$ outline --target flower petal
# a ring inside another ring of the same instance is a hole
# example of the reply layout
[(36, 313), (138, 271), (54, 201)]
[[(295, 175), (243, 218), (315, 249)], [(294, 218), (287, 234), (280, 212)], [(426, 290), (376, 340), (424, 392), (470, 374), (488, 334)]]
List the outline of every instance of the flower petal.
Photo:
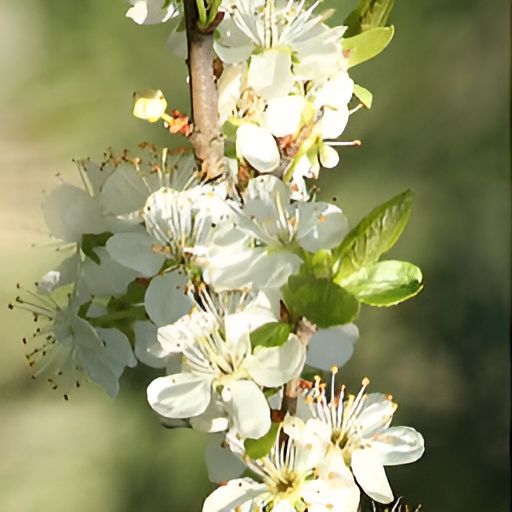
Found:
[(396, 465), (414, 462), (420, 458), (424, 451), (424, 440), (420, 433), (411, 427), (401, 426), (389, 428), (382, 432), (375, 434), (371, 442), (371, 448), (377, 455), (382, 465)]
[(112, 258), (122, 265), (136, 271), (141, 275), (145, 277), (150, 277), (156, 274), (161, 268), (166, 258), (162, 255), (152, 251), (153, 240), (146, 232), (129, 232), (127, 233), (118, 233), (109, 238), (106, 245), (107, 250)]
[(239, 477), (243, 473), (246, 468), (245, 464), (227, 448), (223, 446), (224, 434), (216, 434), (209, 436), (208, 442), (205, 453), (205, 459), (207, 467), (208, 475), (210, 481), (220, 483)]
[(278, 166), (280, 162), (280, 156), (276, 141), (269, 131), (254, 124), (250, 123), (244, 123), (238, 128), (236, 136), (236, 151), (238, 157), (242, 157), (259, 172), (266, 173), (274, 171)]
[(383, 467), (375, 453), (369, 449), (357, 449), (353, 451), (351, 459), (351, 466), (356, 480), (368, 496), (381, 503), (390, 503), (394, 498), (393, 494), (388, 481)]
[(264, 127), (270, 131), (275, 137), (282, 137), (286, 135), (292, 135), (296, 133), (300, 127), (302, 116), (302, 112), (306, 105), (306, 99), (301, 96), (291, 95), (282, 97), (269, 100), (264, 116)]
[(222, 398), (229, 413), (233, 421), (235, 428), (243, 438), (252, 438), (256, 439), (261, 437), (267, 433), (271, 426), (270, 409), (263, 393), (254, 381), (244, 380), (239, 380), (232, 382), (224, 387), (222, 393)]
[(178, 271), (175, 271), (154, 277), (149, 285), (145, 295), (145, 304), (146, 310), (150, 318), (157, 326), (161, 326), (173, 323), (179, 318), (186, 314), (190, 310), (191, 302), (185, 292), (185, 288), (188, 282), (188, 278), (185, 274)]
[[(212, 433), (224, 431), (228, 429), (229, 423), (226, 412), (221, 402), (214, 399), (212, 399), (205, 411), (201, 414), (190, 419), (190, 423), (193, 428), (202, 432)], [(240, 476), (238, 474), (233, 476)]]
[(348, 222), (342, 211), (337, 206), (322, 202), (298, 203), (299, 217), (299, 225), (297, 235), (298, 241), (302, 248), (308, 251), (313, 252), (323, 249), (329, 249), (337, 245), (341, 242), (348, 232)]
[(141, 362), (151, 367), (158, 368), (165, 368), (167, 363), (168, 352), (163, 350), (161, 345), (157, 339), (157, 328), (152, 322), (146, 321), (136, 321), (133, 326), (135, 337), (135, 355)]
[(238, 507), (246, 503), (251, 501), (266, 491), (266, 485), (260, 484), (249, 478), (242, 478), (229, 481), (226, 485), (220, 487), (213, 492), (205, 501), (203, 505), (202, 512), (231, 512)]
[(125, 294), (128, 284), (137, 277), (138, 273), (126, 267), (113, 260), (104, 247), (99, 247), (94, 250), (100, 260), (100, 265), (88, 258), (85, 259), (82, 269), (83, 273), (83, 282), (90, 294), (99, 296), (120, 295)]
[(293, 88), (294, 78), (291, 69), (291, 56), (290, 52), (279, 49), (267, 49), (259, 54), (253, 54), (251, 57), (247, 82), (249, 87), (252, 87), (257, 94), (267, 99), (285, 96), (289, 94)]
[(43, 215), (53, 237), (68, 242), (79, 242), (84, 233), (98, 234), (106, 230), (106, 225), (101, 216), (100, 210), (95, 199), (79, 188), (68, 184), (64, 184), (54, 189), (44, 200), (42, 204)]
[(181, 373), (158, 378), (152, 381), (147, 389), (147, 398), (150, 405), (156, 412), (164, 417), (182, 419), (196, 416), (204, 412), (210, 402), (211, 394), (211, 378), (203, 376), (198, 376), (188, 373)]
[[(131, 346), (127, 337), (117, 329), (105, 329), (97, 328), (96, 331), (102, 342), (99, 347), (91, 348), (80, 345), (81, 360), (91, 380), (104, 388), (107, 393), (111, 398), (115, 398), (119, 391), (119, 378), (126, 366), (134, 367), (137, 362), (133, 354)], [(75, 333), (77, 331), (77, 320), (74, 324)]]
[(267, 387), (277, 387), (298, 376), (303, 369), (305, 358), (305, 347), (295, 335), (291, 335), (288, 341), (279, 347), (263, 348), (258, 349), (253, 355), (246, 357), (245, 366), (251, 376), (259, 385)]
[(320, 329), (312, 336), (308, 345), (307, 357), (306, 361), (308, 365), (321, 369), (328, 372), (333, 366), (341, 367), (349, 360), (353, 352), (355, 343), (360, 335), (356, 324), (351, 324), (336, 326), (325, 329)]

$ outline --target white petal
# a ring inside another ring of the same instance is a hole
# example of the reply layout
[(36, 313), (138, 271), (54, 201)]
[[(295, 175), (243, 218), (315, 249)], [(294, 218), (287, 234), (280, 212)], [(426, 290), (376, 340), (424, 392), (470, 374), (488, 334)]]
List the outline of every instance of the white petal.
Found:
[(328, 372), (333, 366), (341, 367), (349, 360), (353, 352), (355, 343), (359, 336), (359, 331), (355, 324), (350, 323), (345, 325), (331, 327), (326, 329), (320, 329), (312, 336), (308, 345), (307, 357), (306, 361), (308, 365), (321, 369)]
[(131, 18), (136, 24), (155, 24), (167, 21), (169, 18), (178, 14), (178, 12), (172, 1), (167, 8), (163, 8), (164, 0), (130, 0), (133, 6), (126, 12), (126, 17)]
[(308, 512), (357, 512), (359, 504), (360, 492), (352, 477), (348, 480), (339, 479), (329, 482), (320, 479), (307, 481), (304, 485), (303, 496), (308, 504)]
[[(103, 387), (109, 396), (113, 398), (117, 396), (119, 389), (119, 378), (126, 366), (134, 367), (136, 363), (128, 338), (122, 333), (116, 329), (101, 329), (96, 329), (98, 335), (102, 340), (102, 344), (97, 348), (80, 347), (81, 356), (82, 362), (91, 380)], [(75, 322), (74, 329), (78, 328)]]
[(165, 417), (181, 419), (196, 416), (204, 412), (210, 402), (211, 394), (211, 378), (193, 375), (189, 373), (181, 373), (177, 374), (158, 378), (152, 381), (147, 389), (147, 398), (150, 405), (157, 413)]
[(282, 137), (286, 135), (292, 135), (296, 133), (300, 127), (303, 110), (306, 104), (305, 97), (291, 95), (283, 97), (269, 100), (264, 116), (264, 127), (270, 131), (275, 137)]
[(100, 202), (104, 213), (109, 214), (114, 216), (126, 214), (142, 208), (149, 193), (146, 184), (137, 170), (134, 165), (128, 162), (122, 162), (107, 179), (98, 196)]
[(226, 335), (226, 339), (229, 345), (234, 346), (239, 342), (244, 343), (246, 338), (250, 332), (267, 323), (277, 321), (277, 319), (271, 311), (265, 308), (254, 308), (250, 309), (246, 309), (241, 312), (224, 316), (224, 324)]
[(297, 238), (301, 247), (308, 251), (313, 252), (323, 249), (330, 249), (341, 242), (348, 232), (348, 222), (342, 211), (337, 207), (328, 203), (318, 202), (312, 202), (310, 203), (299, 203), (298, 207), (299, 211), (299, 226), (297, 234)]
[(248, 79), (248, 86), (253, 88), (256, 94), (268, 99), (285, 96), (289, 94), (293, 87), (294, 80), (291, 68), (291, 56), (290, 52), (277, 49), (268, 49), (261, 53), (252, 55), (249, 68)]
[[(222, 402), (212, 399), (205, 411), (201, 414), (190, 419), (190, 423), (193, 428), (202, 432), (210, 433), (221, 432), (228, 429), (229, 425), (227, 414), (223, 406)], [(234, 476), (240, 476), (238, 474)]]
[(235, 113), (236, 105), (241, 97), (242, 79), (242, 72), (245, 72), (245, 63), (241, 64), (235, 65), (226, 65), (217, 83), (218, 97), (219, 122), (223, 124), (231, 115)]
[(56, 269), (46, 273), (38, 280), (37, 285), (38, 292), (42, 294), (49, 294), (57, 288), (73, 282), (77, 279), (78, 272), (81, 261), (78, 253), (74, 251), (74, 254), (62, 261)]
[(234, 248), (224, 247), (208, 263), (208, 269), (207, 280), (219, 291), (230, 289), (239, 289), (252, 286), (254, 290), (270, 288), (279, 288), (287, 282), (289, 276), (297, 272), (302, 264), (302, 260), (299, 256), (285, 251), (269, 253), (263, 248), (246, 248), (236, 253)]
[(366, 494), (376, 501), (383, 503), (389, 503), (394, 499), (392, 491), (390, 487), (383, 467), (371, 449), (357, 449), (353, 451), (351, 459), (351, 465), (355, 478)]
[(336, 139), (342, 134), (345, 129), (349, 119), (349, 111), (347, 106), (339, 106), (341, 107), (334, 108), (324, 107), (323, 115), (320, 121), (321, 133), (323, 139)]
[(217, 35), (219, 36), (214, 38), (214, 50), (222, 61), (226, 64), (232, 64), (240, 62), (245, 62), (250, 56), (254, 47), (251, 42), (247, 37), (238, 27), (228, 15), (224, 19), (217, 29)]
[(338, 152), (331, 146), (327, 144), (321, 144), (319, 148), (319, 158), (321, 163), (323, 167), (328, 168), (333, 168), (337, 166), (340, 160)]
[(191, 301), (185, 293), (185, 288), (189, 280), (186, 275), (177, 271), (173, 271), (153, 278), (145, 293), (145, 304), (147, 313), (153, 322), (158, 326), (170, 324), (174, 322), (189, 311), (191, 306)]
[(44, 200), (42, 204), (43, 215), (52, 235), (56, 238), (68, 242), (79, 242), (84, 233), (97, 234), (106, 231), (106, 225), (101, 216), (101, 212), (95, 199), (90, 196), (84, 191), (72, 185), (65, 184), (54, 189)]
[(173, 323), (159, 328), (157, 336), (163, 352), (169, 354), (182, 352), (188, 347), (196, 345), (202, 337), (211, 333), (219, 327), (216, 319), (212, 314), (204, 312), (193, 312), (192, 314), (183, 316)]
[(135, 337), (135, 355), (141, 362), (151, 367), (158, 368), (162, 368), (166, 367), (166, 359), (168, 355), (167, 351), (162, 350), (162, 346), (158, 343), (157, 336), (157, 328), (152, 322), (146, 321), (136, 321), (133, 326)]
[(220, 487), (213, 492), (205, 501), (203, 505), (202, 512), (232, 512), (238, 507), (252, 500), (262, 494), (266, 489), (265, 485), (257, 483), (249, 478), (230, 480), (226, 485)]
[(242, 157), (259, 172), (266, 173), (274, 171), (278, 166), (280, 162), (280, 156), (276, 141), (269, 131), (254, 124), (248, 123), (244, 123), (238, 128), (236, 138), (236, 151), (238, 157)]
[(272, 509), (273, 512), (295, 512), (295, 508), (286, 498), (285, 500), (279, 501)]
[(182, 17), (177, 16), (169, 21), (167, 27), (171, 29), (170, 34), (168, 38), (166, 43), (167, 47), (171, 52), (175, 56), (183, 60), (187, 59), (187, 46), (186, 33), (184, 29), (180, 30), (178, 29), (182, 28)]
[(222, 445), (224, 438), (224, 434), (218, 435), (210, 435), (205, 453), (205, 459), (207, 467), (209, 480), (216, 483), (223, 482), (239, 477), (243, 473), (246, 468), (245, 464), (226, 447)]
[(361, 437), (370, 438), (376, 433), (387, 428), (391, 422), (393, 415), (397, 407), (396, 403), (395, 403), (384, 395), (379, 393), (373, 393), (368, 395), (363, 409), (358, 416), (357, 421), (359, 425)]
[(328, 106), (332, 108), (339, 108), (348, 104), (353, 94), (354, 82), (345, 71), (341, 71), (333, 78), (324, 83), (315, 95), (315, 106), (318, 108), (322, 106)]
[(132, 233), (118, 233), (109, 238), (106, 245), (107, 250), (112, 258), (124, 266), (136, 271), (141, 275), (145, 277), (150, 277), (156, 274), (162, 267), (165, 257), (152, 251), (152, 247), (153, 241), (149, 235), (144, 232), (134, 232)]
[(420, 458), (424, 451), (424, 441), (422, 435), (411, 427), (399, 426), (389, 428), (382, 432), (375, 434), (371, 442), (371, 448), (379, 460), (383, 465), (396, 465), (414, 462)]
[(239, 380), (231, 383), (225, 386), (222, 392), (222, 397), (233, 421), (235, 428), (243, 438), (259, 438), (266, 434), (271, 427), (270, 410), (268, 404), (263, 393), (260, 389), (254, 382), (246, 380)]
[(88, 258), (85, 259), (82, 269), (83, 273), (83, 281), (86, 287), (92, 295), (103, 296), (116, 295), (120, 295), (124, 294), (129, 283), (133, 281), (138, 275), (136, 272), (121, 265), (112, 259), (104, 247), (95, 248), (95, 252), (100, 259), (100, 265)]
[(254, 355), (247, 357), (245, 362), (245, 366), (255, 381), (262, 386), (269, 387), (277, 387), (298, 376), (303, 369), (305, 357), (305, 350), (304, 346), (296, 336), (291, 335), (288, 341), (279, 347), (263, 348), (257, 349)]

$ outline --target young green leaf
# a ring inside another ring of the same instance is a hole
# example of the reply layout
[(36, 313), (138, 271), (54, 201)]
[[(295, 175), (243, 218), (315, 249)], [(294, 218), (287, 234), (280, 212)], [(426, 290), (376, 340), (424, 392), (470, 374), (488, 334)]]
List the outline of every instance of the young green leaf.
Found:
[(288, 339), (289, 335), (292, 331), (292, 329), (290, 325), (286, 323), (276, 322), (270, 322), (259, 327), (250, 333), (250, 338), (252, 346), (275, 347), (283, 345)]
[(333, 250), (333, 259), (335, 263), (335, 282), (339, 284), (350, 274), (362, 268), (377, 262), (380, 256), (391, 248), (397, 241), (404, 229), (409, 219), (413, 196), (412, 192), (408, 190), (377, 207), (354, 228), (337, 248)]
[(291, 276), (289, 281), (283, 288), (283, 298), (291, 314), (296, 318), (305, 317), (320, 327), (325, 328), (336, 325), (341, 325), (352, 321), (357, 315), (359, 311), (359, 304), (356, 298), (346, 290), (328, 279), (317, 278), (310, 276), (299, 276)]
[(344, 279), (340, 283), (362, 303), (374, 306), (392, 306), (404, 301), (418, 294), (423, 287), (423, 277), (420, 269), (411, 263), (399, 261), (383, 261), (363, 268)]
[(353, 92), (354, 94), (366, 108), (370, 109), (372, 105), (373, 96), (371, 92), (367, 89), (359, 85), (355, 84)]
[(328, 250), (320, 250), (313, 254), (310, 259), (309, 262), (313, 275), (318, 278), (324, 278), (328, 279), (332, 277), (332, 253)]
[(344, 37), (350, 37), (373, 28), (386, 26), (394, 5), (394, 0), (359, 0), (359, 6), (351, 12), (344, 21), (344, 25), (348, 27)]
[(352, 37), (347, 38), (342, 41), (344, 52), (348, 54), (348, 68), (353, 67), (374, 57), (383, 51), (392, 39), (394, 32), (394, 26), (388, 27), (378, 27), (361, 33)]
[(97, 234), (83, 234), (81, 239), (80, 246), (83, 253), (98, 265), (100, 264), (100, 259), (95, 250), (96, 248), (105, 246), (107, 241), (113, 234), (109, 232), (104, 232)]
[(279, 427), (279, 423), (275, 423), (273, 422), (269, 431), (262, 437), (258, 439), (254, 439), (248, 438), (244, 441), (245, 450), (248, 456), (252, 459), (259, 459), (266, 456), (270, 451), (275, 442), (278, 433)]

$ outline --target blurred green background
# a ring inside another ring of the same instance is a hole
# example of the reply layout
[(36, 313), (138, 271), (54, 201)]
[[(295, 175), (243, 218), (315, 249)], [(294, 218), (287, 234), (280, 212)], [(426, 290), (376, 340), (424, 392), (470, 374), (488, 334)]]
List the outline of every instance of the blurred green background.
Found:
[[(343, 370), (343, 379), (355, 389), (365, 374), (372, 378), (372, 389), (392, 393), (400, 405), (394, 424), (411, 424), (424, 434), (428, 449), (419, 463), (388, 470), (394, 488), (429, 511), (505, 511), (509, 510), (508, 449), (510, 398), (508, 326), (510, 269), (509, 222), (509, 14), (506, 0), (420, 0), (397, 3), (392, 20), (398, 28), (394, 43), (377, 59), (354, 70), (356, 80), (374, 92), (374, 108), (355, 114), (344, 137), (364, 139), (364, 148), (343, 150), (341, 168), (325, 172), (321, 184), (325, 199), (336, 195), (353, 224), (374, 206), (408, 187), (416, 192), (416, 203), (410, 225), (391, 255), (418, 263), (425, 272), (425, 292), (407, 304), (387, 310), (364, 309), (359, 323), (361, 334), (354, 357)], [(89, 156), (99, 159), (108, 145), (120, 150), (148, 139), (163, 146), (170, 142), (162, 129), (131, 118), (131, 92), (142, 87), (162, 88), (172, 106), (187, 106), (184, 65), (172, 58), (165, 48), (166, 26), (138, 27), (125, 17), (126, 2), (97, 0), (2, 0), (0, 7), (0, 97), (1, 303), (6, 304), (15, 294), (16, 281), (30, 285), (59, 258), (49, 243), (38, 207), (45, 191), (55, 187), (60, 179), (77, 180), (70, 158)], [(145, 385), (153, 376), (140, 368), (123, 378), (120, 398), (113, 403), (94, 387), (84, 387), (66, 403), (42, 382), (31, 382), (20, 339), (33, 329), (28, 317), (4, 308), (0, 317), (0, 512), (81, 512), (198, 511), (210, 487), (202, 462), (204, 437), (193, 432), (161, 429), (145, 402)]]

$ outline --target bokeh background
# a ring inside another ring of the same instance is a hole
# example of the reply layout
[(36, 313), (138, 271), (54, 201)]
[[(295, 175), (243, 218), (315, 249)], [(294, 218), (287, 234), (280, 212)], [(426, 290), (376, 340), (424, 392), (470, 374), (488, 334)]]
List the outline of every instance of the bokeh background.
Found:
[[(395, 309), (364, 309), (359, 322), (361, 334), (354, 357), (343, 370), (343, 379), (356, 389), (363, 375), (372, 377), (372, 389), (393, 393), (400, 406), (394, 423), (414, 425), (426, 438), (427, 450), (421, 462), (388, 470), (393, 486), (413, 504), (422, 503), (429, 512), (509, 511), (508, 448), (510, 407), (509, 320), (510, 252), (509, 143), (509, 9), (507, 0), (420, 0), (397, 3), (392, 20), (398, 28), (394, 42), (379, 58), (354, 70), (356, 80), (374, 92), (374, 108), (354, 115), (345, 138), (363, 138), (364, 148), (343, 150), (341, 168), (325, 173), (320, 185), (327, 200), (335, 194), (354, 225), (369, 209), (407, 188), (415, 190), (416, 201), (411, 223), (391, 255), (418, 263), (424, 271), (426, 286), (421, 296)], [(145, 402), (145, 385), (153, 375), (140, 369), (123, 377), (120, 398), (112, 402), (93, 386), (83, 387), (66, 403), (42, 382), (31, 381), (20, 338), (33, 330), (28, 315), (8, 312), (6, 304), (16, 293), (16, 281), (29, 285), (59, 259), (50, 243), (38, 208), (44, 193), (62, 180), (77, 180), (70, 158), (90, 156), (99, 160), (106, 147), (134, 149), (144, 139), (163, 145), (170, 143), (163, 129), (131, 118), (131, 92), (142, 87), (162, 88), (172, 105), (187, 109), (184, 65), (173, 59), (165, 48), (166, 26), (138, 27), (125, 17), (125, 1), (83, 0), (2, 0), (0, 4), (0, 302), (4, 305), (0, 315), (0, 512), (81, 512), (198, 511), (210, 487), (202, 462), (205, 437), (193, 432), (161, 429)], [(349, 10), (352, 2), (343, 2), (342, 14)]]

